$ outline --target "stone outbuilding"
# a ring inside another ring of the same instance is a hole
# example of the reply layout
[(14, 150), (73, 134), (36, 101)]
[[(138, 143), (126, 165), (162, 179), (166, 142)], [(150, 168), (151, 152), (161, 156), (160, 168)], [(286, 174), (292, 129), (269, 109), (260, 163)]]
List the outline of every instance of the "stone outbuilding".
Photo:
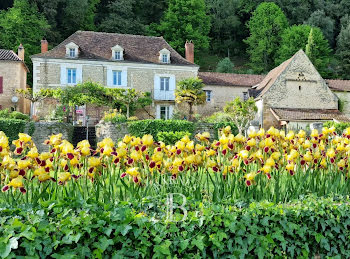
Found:
[(21, 97), (16, 94), (16, 90), (21, 89), (26, 89), (27, 85), (27, 74), (29, 71), (27, 67), (24, 62), (24, 49), (21, 43), (18, 49), (18, 54), (17, 54), (11, 50), (0, 49), (0, 109), (6, 109), (13, 110), (15, 109), (23, 113), (29, 113), (30, 105), (29, 101)]

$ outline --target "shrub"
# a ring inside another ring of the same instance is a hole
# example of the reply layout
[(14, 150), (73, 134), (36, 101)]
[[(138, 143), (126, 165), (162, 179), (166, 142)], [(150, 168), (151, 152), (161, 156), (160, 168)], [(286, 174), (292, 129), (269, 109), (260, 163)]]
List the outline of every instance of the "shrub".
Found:
[(232, 134), (237, 135), (238, 133), (238, 129), (234, 123), (232, 122), (218, 122), (213, 124), (213, 128), (215, 129), (215, 139), (218, 139), (219, 130), (226, 127), (227, 126), (231, 126), (231, 128)]
[(328, 127), (329, 128), (333, 126), (335, 127), (336, 131), (338, 134), (342, 134), (345, 129), (349, 127), (350, 127), (350, 123), (348, 122), (339, 122), (339, 123), (332, 121), (328, 121), (324, 123), (324, 127)]
[[(0, 131), (2, 131), (6, 134), (9, 139), (10, 143), (13, 140), (18, 138), (18, 133), (21, 133), (25, 131), (25, 129), (27, 122), (23, 120), (15, 119), (8, 119), (0, 118)], [(34, 124), (32, 121), (29, 126), (29, 130), (28, 134), (31, 135), (34, 131)]]
[(115, 109), (104, 113), (104, 116), (102, 120), (106, 122), (116, 123), (120, 123), (128, 121), (127, 120), (126, 116), (122, 114)]
[(311, 198), (286, 204), (275, 204), (266, 202), (252, 203), (248, 206), (241, 206), (200, 203), (200, 205), (188, 200), (185, 206), (188, 216), (183, 222), (183, 210), (174, 210), (173, 221), (166, 217), (167, 207), (164, 200), (159, 201), (150, 198), (148, 202), (125, 202), (117, 204), (89, 204), (74, 200), (52, 201), (37, 207), (0, 207), (0, 238), (0, 254), (1, 258), (15, 258), (21, 256), (35, 258), (192, 258), (314, 258), (317, 254), (321, 258), (348, 258), (350, 253), (350, 214), (349, 199), (339, 200), (330, 198), (317, 199)]
[(171, 144), (175, 144), (177, 141), (181, 140), (184, 136), (188, 135), (190, 138), (192, 134), (187, 131), (174, 131), (176, 132), (171, 131), (169, 132), (158, 132), (157, 135), (158, 140), (163, 142), (167, 145)]
[(194, 131), (194, 124), (191, 122), (183, 120), (141, 120), (139, 121), (131, 122), (130, 121), (128, 125), (130, 134), (131, 134), (137, 137), (141, 137), (146, 134), (150, 134), (157, 140), (157, 136), (158, 132), (181, 131), (188, 131), (189, 133), (193, 133)]
[(22, 113), (17, 111), (9, 112), (8, 108), (3, 110), (0, 110), (0, 118), (11, 119), (25, 120), (28, 121), (30, 119), (29, 115), (25, 114)]
[(230, 58), (227, 57), (218, 62), (216, 70), (216, 72), (225, 73), (233, 73), (233, 69), (234, 65), (231, 61)]

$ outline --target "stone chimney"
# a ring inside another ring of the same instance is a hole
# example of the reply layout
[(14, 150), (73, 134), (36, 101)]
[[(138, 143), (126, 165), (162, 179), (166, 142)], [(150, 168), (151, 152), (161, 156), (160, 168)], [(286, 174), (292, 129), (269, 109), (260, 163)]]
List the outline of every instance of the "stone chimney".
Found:
[(42, 39), (44, 40), (41, 40), (41, 53), (46, 53), (48, 50), (48, 41), (46, 39)]
[(22, 44), (20, 44), (18, 48), (18, 56), (23, 62), (24, 60), (25, 51), (24, 48)]
[(194, 45), (192, 41), (192, 40), (190, 41), (186, 41), (185, 46), (185, 52), (186, 60), (192, 63), (194, 63)]

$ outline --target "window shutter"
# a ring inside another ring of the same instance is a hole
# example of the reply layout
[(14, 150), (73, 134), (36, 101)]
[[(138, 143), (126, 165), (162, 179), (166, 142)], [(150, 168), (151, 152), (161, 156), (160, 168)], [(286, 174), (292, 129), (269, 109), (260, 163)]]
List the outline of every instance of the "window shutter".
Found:
[(156, 105), (156, 119), (160, 119), (160, 105)]
[(169, 108), (169, 118), (172, 119), (173, 115), (174, 106), (172, 105), (170, 105)]
[(61, 65), (61, 70), (60, 81), (61, 85), (66, 85), (67, 83), (67, 70), (65, 65)]
[(175, 76), (171, 76), (169, 82), (170, 80), (169, 85), (170, 96), (169, 100), (175, 100), (175, 96), (176, 82)]
[(0, 94), (4, 93), (3, 92), (3, 78), (4, 77), (0, 76)]
[(82, 81), (82, 66), (78, 67), (77, 66), (76, 73), (76, 79), (77, 83), (82, 83), (83, 79)]
[[(159, 76), (155, 76), (154, 81), (154, 99), (158, 100), (160, 96), (160, 78)], [(158, 113), (157, 111), (157, 115), (158, 117)]]
[(112, 87), (113, 85), (113, 72), (111, 68), (108, 68), (107, 71), (107, 86)]
[(122, 76), (121, 74), (122, 80), (121, 81), (123, 82), (121, 82), (122, 86), (127, 87), (127, 70), (122, 70)]

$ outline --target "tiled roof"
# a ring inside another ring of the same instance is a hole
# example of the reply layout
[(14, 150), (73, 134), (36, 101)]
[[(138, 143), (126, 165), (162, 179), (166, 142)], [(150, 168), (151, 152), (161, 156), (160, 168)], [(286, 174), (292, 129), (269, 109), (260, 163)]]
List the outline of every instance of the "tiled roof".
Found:
[(243, 74), (221, 73), (213, 72), (198, 72), (198, 77), (203, 80), (203, 83), (207, 85), (231, 86), (240, 86), (251, 87), (261, 82), (264, 77), (264, 76), (261, 75)]
[(117, 45), (121, 46), (124, 50), (124, 61), (116, 61), (119, 62), (130, 62), (151, 63), (155, 63), (159, 64), (159, 51), (165, 48), (170, 51), (170, 58), (171, 62), (170, 65), (177, 65), (198, 66), (189, 62), (178, 53), (161, 37), (155, 37), (112, 33), (83, 31), (77, 31), (53, 49), (45, 53), (38, 54), (31, 56), (34, 58), (66, 58), (66, 50), (65, 45), (71, 42), (73, 42), (79, 46), (79, 59), (100, 60), (106, 61), (111, 60), (112, 52), (111, 48)]
[(18, 61), (22, 61), (17, 55), (16, 53), (15, 53), (11, 50), (0, 49), (0, 60)]
[(343, 114), (338, 110), (334, 109), (330, 110), (324, 109), (300, 109), (278, 108), (271, 108), (272, 112), (279, 121), (298, 121), (311, 120), (315, 121), (320, 120), (322, 121), (327, 120), (333, 120), (333, 119), (341, 121), (350, 121), (350, 118), (349, 118)]
[(326, 81), (330, 89), (336, 91), (341, 91), (350, 92), (350, 80), (337, 80), (328, 79), (324, 80)]

